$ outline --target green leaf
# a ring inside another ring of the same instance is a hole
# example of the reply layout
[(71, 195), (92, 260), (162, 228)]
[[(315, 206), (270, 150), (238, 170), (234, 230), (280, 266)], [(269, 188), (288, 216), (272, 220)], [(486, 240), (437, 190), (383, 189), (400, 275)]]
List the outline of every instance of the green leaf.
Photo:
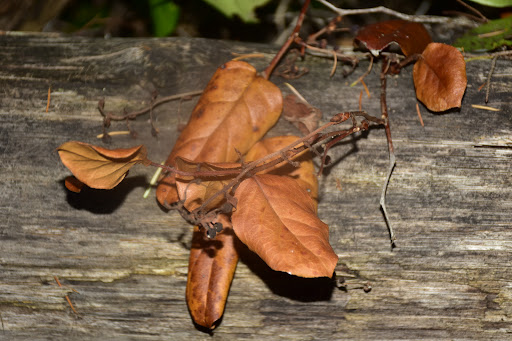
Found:
[(455, 42), (454, 46), (463, 48), (466, 51), (489, 51), (494, 50), (502, 46), (512, 46), (512, 17), (506, 17), (508, 18), (493, 20), (473, 29)]
[(503, 7), (512, 6), (512, 0), (469, 0), (471, 1), (479, 4), (488, 6), (493, 7)]
[(244, 22), (249, 23), (257, 23), (258, 20), (254, 12), (255, 8), (259, 7), (269, 2), (271, 0), (202, 0), (214, 7), (226, 16), (230, 18), (236, 15), (240, 17)]
[(170, 35), (174, 30), (176, 28), (179, 16), (180, 10), (179, 6), (172, 1), (153, 0), (149, 0), (150, 11), (152, 19), (153, 31), (154, 35), (158, 37), (164, 37)]

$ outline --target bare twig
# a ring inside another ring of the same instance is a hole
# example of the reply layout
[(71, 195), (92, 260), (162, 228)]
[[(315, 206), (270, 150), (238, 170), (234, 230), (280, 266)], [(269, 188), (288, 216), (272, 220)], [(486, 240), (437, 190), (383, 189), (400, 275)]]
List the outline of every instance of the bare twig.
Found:
[(380, 204), (388, 229), (390, 237), (391, 245), (393, 248), (395, 245), (395, 238), (394, 231), (391, 224), (387, 211), (386, 202), (386, 195), (391, 176), (395, 166), (396, 162), (392, 140), (387, 109), (386, 94), (386, 74), (389, 69), (389, 61), (387, 58), (383, 60), (382, 69), (380, 76), (381, 84), (381, 98), (380, 96), (382, 117), (385, 123), (385, 128), (386, 136), (388, 144), (389, 156), (389, 166), (384, 185), (382, 189), (380, 200)]
[(410, 15), (403, 13), (381, 6), (371, 8), (361, 9), (345, 9), (339, 8), (333, 5), (325, 0), (316, 0), (330, 9), (334, 12), (341, 16), (355, 15), (377, 13), (381, 13), (390, 15), (404, 20), (416, 22), (431, 23), (446, 23), (452, 20), (451, 18), (441, 16), (419, 15)]
[(142, 109), (130, 112), (127, 112), (122, 115), (115, 115), (109, 112), (105, 112), (104, 107), (104, 100), (99, 101), (98, 105), (98, 109), (102, 115), (105, 119), (105, 125), (108, 127), (111, 121), (119, 121), (135, 119), (137, 116), (149, 113), (156, 107), (164, 103), (189, 97), (201, 95), (203, 93), (203, 89), (199, 91), (193, 91), (174, 95), (163, 97), (159, 99), (155, 99), (154, 96), (149, 106)]
[(310, 35), (307, 40), (307, 43), (310, 44), (314, 42), (322, 35), (326, 33), (331, 33), (336, 31), (340, 32), (341, 31), (349, 31), (349, 29), (347, 28), (337, 28), (337, 24), (342, 21), (342, 17), (341, 16), (337, 16), (337, 17), (330, 21), (329, 24), (324, 27), (318, 31)]
[(236, 56), (232, 60), (236, 61), (241, 60), (253, 58), (264, 58), (265, 56), (265, 55), (261, 53), (257, 53), (243, 54), (232, 52), (232, 55)]
[(49, 110), (51, 97), (51, 87), (50, 85), (48, 89), (47, 101), (46, 112), (45, 110), (46, 114)]
[(265, 79), (269, 79), (272, 72), (286, 52), (292, 43), (299, 34), (300, 29), (302, 25), (305, 15), (310, 3), (310, 0), (306, 0), (301, 10), (301, 12), (297, 20), (297, 23), (292, 33), (288, 39), (271, 61), (268, 67), (264, 70), (262, 74)]
[(421, 126), (424, 127), (424, 124), (420, 110), (418, 102), (416, 102), (416, 109), (418, 117), (420, 121)]
[[(370, 53), (370, 63), (367, 69), (364, 74), (360, 76), (357, 80), (350, 84), (350, 88), (351, 87), (355, 86), (358, 82), (362, 82), (365, 77), (371, 72), (374, 60), (373, 54), (372, 56)], [(370, 97), (369, 95), (368, 97)]]
[(491, 107), (482, 105), (472, 104), (471, 107), (478, 109), (486, 110), (491, 111), (500, 111), (500, 109), (498, 108)]
[(333, 57), (334, 59), (333, 66), (331, 70), (330, 77), (331, 77), (335, 74), (337, 65), (337, 55), (335, 51), (333, 49), (332, 51)]
[(305, 42), (302, 39), (298, 38), (294, 41), (305, 49), (310, 51), (317, 52), (316, 56), (317, 55), (328, 57), (334, 56), (336, 58), (336, 62), (339, 60), (351, 64), (354, 69), (359, 62), (358, 58), (354, 55), (347, 55), (339, 51), (314, 46)]
[[(65, 298), (67, 302), (71, 308), (74, 313), (78, 316), (80, 316), (80, 315), (75, 309), (68, 295), (65, 295)], [(54, 276), (54, 278), (59, 287), (62, 288), (62, 286), (57, 276)], [(74, 291), (74, 292), (78, 292), (76, 290), (72, 289), (70, 289)]]
[(474, 13), (484, 22), (488, 22), (489, 20), (479, 11), (473, 7), (464, 2), (465, 1), (460, 0), (456, 0), (457, 2), (465, 7)]

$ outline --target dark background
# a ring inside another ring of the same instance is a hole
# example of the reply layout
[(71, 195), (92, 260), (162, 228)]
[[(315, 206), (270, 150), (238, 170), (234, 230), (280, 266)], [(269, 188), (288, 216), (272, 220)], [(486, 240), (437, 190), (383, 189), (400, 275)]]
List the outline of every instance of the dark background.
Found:
[[(50, 1), (34, 0), (3, 0), (0, 4), (0, 30), (37, 31), (64, 33), (74, 35), (104, 37), (148, 37), (155, 36), (155, 18), (151, 16), (150, 0), (54, 0)], [(200, 0), (174, 0), (174, 4), (178, 10), (176, 26), (164, 36), (198, 37), (266, 43), (282, 43), (281, 33), (290, 27), (292, 21), (298, 14), (304, 1), (292, 0), (272, 0), (255, 11), (259, 22), (250, 24), (243, 22), (239, 17), (228, 18), (211, 6)], [(362, 8), (382, 5), (409, 14), (453, 15), (455, 11), (469, 13), (468, 9), (455, 0), (441, 1), (398, 0), (380, 1), (333, 0), (332, 3), (339, 7), (348, 8)], [(325, 26), (327, 22), (336, 15), (319, 3), (312, 1), (303, 30), (307, 33), (311, 33)], [(351, 16), (344, 19), (341, 26), (349, 28), (352, 33), (366, 23), (387, 19), (384, 15)], [(487, 8), (468, 2), (490, 18), (496, 18), (503, 9)], [(287, 9), (283, 20), (276, 20), (276, 10), (280, 5)], [(169, 3), (169, 0), (161, 0), (159, 4)]]

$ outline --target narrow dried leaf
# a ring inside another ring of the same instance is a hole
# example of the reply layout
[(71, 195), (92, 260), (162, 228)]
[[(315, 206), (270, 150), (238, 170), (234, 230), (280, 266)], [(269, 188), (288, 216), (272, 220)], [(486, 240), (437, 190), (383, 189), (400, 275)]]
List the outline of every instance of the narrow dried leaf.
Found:
[(234, 275), (239, 256), (236, 247), (237, 239), (226, 217), (221, 215), (221, 222), (223, 222), (224, 230), (213, 239), (206, 238), (204, 231), (201, 231), (196, 227), (194, 231), (189, 261), (189, 268), (186, 292), (187, 303), (192, 317), (195, 322), (200, 325), (207, 328), (214, 329), (217, 322), (222, 316), (229, 291), (230, 285)]
[(452, 46), (440, 43), (430, 43), (422, 54), (422, 57), (415, 64), (413, 70), (413, 76), (417, 98), (426, 105), (428, 109), (438, 112), (447, 110), (451, 108), (460, 107), (467, 83), (466, 70), (464, 58), (460, 52)]
[[(230, 61), (219, 68), (213, 76), (191, 115), (189, 122), (182, 132), (166, 162), (169, 165), (174, 165), (174, 161), (177, 156), (184, 157), (194, 161), (209, 162), (235, 162), (238, 158), (237, 150), (243, 154), (247, 152), (276, 122), (282, 110), (282, 98), (280, 90), (272, 83), (257, 75), (256, 69), (246, 62), (238, 61)], [(174, 176), (168, 174), (161, 182), (157, 190), (157, 198), (160, 203), (175, 203), (178, 199)]]
[(60, 157), (62, 162), (73, 174), (76, 178), (91, 188), (102, 189), (110, 189), (114, 187), (122, 181), (131, 167), (138, 163), (148, 164), (146, 148), (142, 145), (126, 149), (115, 149), (111, 150), (81, 142), (71, 141), (63, 144), (57, 148)]
[(432, 41), (430, 35), (422, 24), (403, 20), (391, 20), (365, 26), (357, 34), (355, 41), (360, 43), (370, 51), (373, 55), (378, 56), (380, 52), (389, 46), (393, 43), (398, 44), (405, 56), (422, 53), (428, 44)]
[(331, 277), (337, 262), (338, 258), (329, 244), (329, 237), (328, 226), (319, 219), (316, 214), (314, 204), (308, 193), (297, 184), (295, 180), (286, 176), (280, 176), (268, 174), (261, 174), (244, 180), (235, 192), (235, 197), (238, 201), (237, 208), (232, 217), (234, 231), (241, 241), (260, 256), (272, 269), (303, 277)]
[[(176, 176), (176, 183), (180, 200), (185, 200), (184, 205), (187, 210), (191, 211), (200, 206), (203, 202), (222, 189), (232, 179), (237, 175), (217, 176), (206, 176), (199, 179), (185, 176)], [(210, 171), (214, 172), (236, 170), (240, 171), (240, 164), (236, 163), (210, 163), (204, 162), (200, 163), (194, 162), (184, 158), (178, 157), (175, 160), (176, 168), (182, 171), (193, 172), (201, 171), (206, 172)], [(223, 196), (219, 196), (206, 207), (208, 210), (221, 205), (225, 199)]]
[[(263, 172), (278, 175), (286, 175), (296, 180), (296, 181), (303, 189), (307, 191), (313, 200), (316, 208), (318, 203), (318, 182), (315, 171), (310, 151), (305, 151), (293, 157), (292, 161), (300, 162), (298, 168), (285, 161)], [(245, 160), (247, 162), (251, 162), (277, 151), (289, 145), (300, 138), (296, 136), (279, 136), (277, 137), (267, 138), (260, 141), (253, 146), (246, 155)]]

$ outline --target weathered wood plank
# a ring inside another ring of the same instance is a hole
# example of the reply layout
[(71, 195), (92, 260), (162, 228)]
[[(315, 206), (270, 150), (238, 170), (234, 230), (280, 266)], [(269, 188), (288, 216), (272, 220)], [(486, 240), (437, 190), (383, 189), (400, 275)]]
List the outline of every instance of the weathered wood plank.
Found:
[[(265, 47), (196, 39), (124, 39), (98, 40), (42, 35), (7, 34), (1, 36), (0, 84), (4, 94), (0, 99), (0, 314), (2, 322), (0, 338), (21, 340), (65, 338), (69, 340), (104, 337), (156, 340), (212, 339), (193, 327), (184, 298), (191, 228), (176, 214), (163, 212), (152, 198), (141, 198), (153, 171), (136, 167), (128, 179), (112, 191), (86, 190), (78, 196), (65, 190), (61, 182), (69, 172), (60, 163), (54, 148), (71, 139), (100, 144), (95, 135), (101, 133), (101, 118), (96, 109), (97, 100), (105, 98), (107, 111), (142, 107), (155, 89), (161, 96), (202, 89), (217, 66), (231, 58), (231, 52), (263, 52), (267, 57), (253, 62), (261, 70), (275, 50)], [(305, 280), (270, 271), (260, 259), (245, 250), (235, 276), (222, 325), (213, 334), (213, 339), (303, 340), (324, 339), (402, 339), (427, 338), (506, 339), (512, 332), (512, 222), (512, 107), (510, 98), (512, 67), (509, 61), (498, 61), (489, 104), (502, 110), (493, 112), (471, 108), (471, 104), (483, 104), (484, 93), (476, 90), (486, 79), (489, 63), (485, 61), (468, 62), (469, 84), (461, 110), (436, 115), (421, 107), (426, 128), (421, 128), (417, 116), (410, 68), (388, 81), (388, 102), (398, 163), (388, 191), (388, 206), (397, 236), (397, 248), (390, 250), (388, 233), (379, 209), (379, 198), (387, 167), (387, 148), (381, 128), (350, 140), (331, 151), (336, 165), (321, 180), (320, 217), (331, 226), (331, 242), (340, 259), (336, 272), (345, 275), (349, 291), (339, 291), (327, 279)], [(311, 103), (324, 111), (324, 121), (339, 111), (357, 109), (361, 86), (347, 86), (366, 70), (366, 63), (346, 79), (339, 73), (329, 79), (331, 61), (308, 57), (300, 64), (309, 68), (311, 73), (291, 82)], [(115, 148), (145, 143), (153, 160), (164, 160), (177, 136), (177, 125), (185, 123), (195, 101), (168, 103), (155, 111), (160, 137), (153, 139), (145, 117), (131, 124), (139, 134), (137, 141), (123, 135), (113, 138)], [(363, 99), (363, 107), (373, 114), (379, 114), (377, 70), (365, 78), (373, 97)], [(281, 121), (271, 134), (298, 133), (286, 122)], [(67, 293), (82, 316), (77, 318), (64, 300)], [(355, 287), (368, 280), (373, 289), (369, 294)], [(50, 111), (45, 113), (48, 87), (52, 89)], [(112, 130), (125, 130), (123, 123), (114, 123)], [(67, 288), (59, 288), (54, 281), (56, 275)], [(272, 79), (286, 92), (281, 78)]]

